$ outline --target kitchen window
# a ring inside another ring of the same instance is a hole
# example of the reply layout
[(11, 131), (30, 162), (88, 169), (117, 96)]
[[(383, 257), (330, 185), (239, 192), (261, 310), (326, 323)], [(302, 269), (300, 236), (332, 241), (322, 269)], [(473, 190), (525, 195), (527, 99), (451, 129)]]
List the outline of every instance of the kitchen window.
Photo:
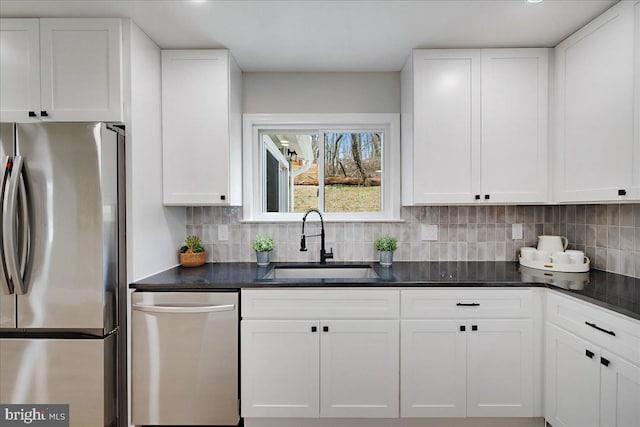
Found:
[(244, 163), (244, 219), (248, 221), (298, 221), (303, 213), (310, 209), (319, 209), (328, 221), (394, 220), (399, 218), (399, 116), (395, 114), (288, 115), (284, 114), (263, 115), (247, 114), (244, 118), (243, 149)]

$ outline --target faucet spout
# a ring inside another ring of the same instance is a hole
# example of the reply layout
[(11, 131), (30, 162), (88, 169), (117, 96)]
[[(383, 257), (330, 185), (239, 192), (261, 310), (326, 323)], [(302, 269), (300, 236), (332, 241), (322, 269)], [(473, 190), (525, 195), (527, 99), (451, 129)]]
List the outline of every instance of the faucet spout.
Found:
[(318, 214), (320, 218), (321, 224), (321, 231), (320, 235), (321, 241), (320, 260), (320, 264), (326, 264), (326, 259), (332, 259), (334, 255), (332, 251), (327, 253), (325, 249), (325, 234), (324, 223), (322, 215), (320, 211), (316, 209), (309, 209), (304, 215), (302, 221), (302, 229), (301, 244), (300, 251), (306, 251), (306, 237), (314, 237), (319, 235), (313, 235), (309, 236), (305, 235), (305, 225), (307, 217), (310, 213), (314, 212)]

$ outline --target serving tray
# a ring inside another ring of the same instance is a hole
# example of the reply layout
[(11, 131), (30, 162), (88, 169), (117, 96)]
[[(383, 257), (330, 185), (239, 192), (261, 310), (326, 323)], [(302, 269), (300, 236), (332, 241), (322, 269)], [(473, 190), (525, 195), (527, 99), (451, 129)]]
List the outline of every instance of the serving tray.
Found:
[(585, 257), (586, 261), (582, 264), (566, 264), (522, 259), (521, 255), (519, 258), (520, 265), (536, 269), (542, 270), (562, 272), (588, 272), (590, 268), (590, 259), (587, 257)]

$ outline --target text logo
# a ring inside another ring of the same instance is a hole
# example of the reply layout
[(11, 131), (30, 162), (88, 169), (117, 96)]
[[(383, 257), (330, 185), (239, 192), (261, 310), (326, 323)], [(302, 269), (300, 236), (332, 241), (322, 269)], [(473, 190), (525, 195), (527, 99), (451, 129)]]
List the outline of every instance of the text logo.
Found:
[(0, 427), (32, 426), (41, 427), (69, 427), (69, 404), (36, 405), (31, 405), (27, 404), (23, 405), (13, 404), (8, 405), (0, 404)]

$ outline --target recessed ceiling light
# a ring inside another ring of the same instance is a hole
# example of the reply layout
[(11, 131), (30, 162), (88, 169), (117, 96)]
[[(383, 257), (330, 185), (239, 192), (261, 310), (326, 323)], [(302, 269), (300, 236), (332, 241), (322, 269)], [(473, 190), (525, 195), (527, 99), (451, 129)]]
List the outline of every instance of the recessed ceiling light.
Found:
[(527, 0), (528, 3), (540, 3), (544, 0)]

